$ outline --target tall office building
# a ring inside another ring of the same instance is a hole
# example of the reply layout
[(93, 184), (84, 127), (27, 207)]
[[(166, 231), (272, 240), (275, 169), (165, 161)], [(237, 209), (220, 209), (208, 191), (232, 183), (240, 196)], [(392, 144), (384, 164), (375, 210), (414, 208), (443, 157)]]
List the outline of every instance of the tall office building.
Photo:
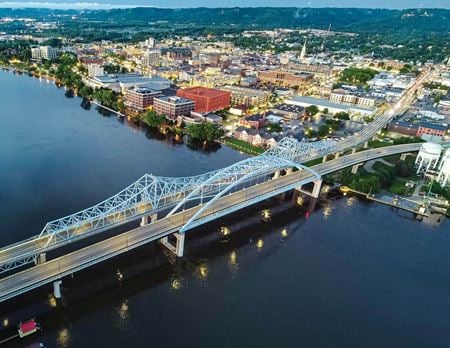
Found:
[(159, 50), (149, 50), (145, 52), (142, 59), (142, 63), (143, 67), (147, 68), (150, 66), (159, 66), (160, 62), (160, 57), (161, 55)]

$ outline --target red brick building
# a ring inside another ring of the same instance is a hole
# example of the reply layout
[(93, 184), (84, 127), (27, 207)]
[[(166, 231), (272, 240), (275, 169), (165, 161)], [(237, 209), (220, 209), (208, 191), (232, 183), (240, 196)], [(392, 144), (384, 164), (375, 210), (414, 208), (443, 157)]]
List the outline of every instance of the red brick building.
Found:
[(141, 112), (148, 108), (149, 106), (153, 105), (154, 98), (161, 96), (163, 92), (144, 87), (135, 86), (127, 90), (125, 94), (124, 101), (125, 106), (130, 109), (136, 111)]
[(220, 110), (226, 108), (230, 106), (231, 93), (226, 91), (198, 86), (199, 87), (194, 87), (183, 89), (177, 91), (177, 96), (189, 99), (195, 101), (195, 112), (210, 112)]

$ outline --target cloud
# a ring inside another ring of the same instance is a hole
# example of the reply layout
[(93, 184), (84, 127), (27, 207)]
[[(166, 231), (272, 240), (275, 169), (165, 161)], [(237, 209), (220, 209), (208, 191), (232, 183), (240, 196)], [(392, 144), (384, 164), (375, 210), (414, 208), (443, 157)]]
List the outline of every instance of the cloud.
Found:
[(93, 10), (100, 9), (112, 9), (125, 8), (146, 7), (150, 7), (144, 5), (110, 4), (106, 3), (86, 2), (69, 3), (65, 2), (38, 2), (34, 1), (22, 2), (15, 2), (12, 1), (8, 2), (0, 2), (0, 8), (38, 8), (61, 9), (73, 9), (80, 10), (89, 9)]

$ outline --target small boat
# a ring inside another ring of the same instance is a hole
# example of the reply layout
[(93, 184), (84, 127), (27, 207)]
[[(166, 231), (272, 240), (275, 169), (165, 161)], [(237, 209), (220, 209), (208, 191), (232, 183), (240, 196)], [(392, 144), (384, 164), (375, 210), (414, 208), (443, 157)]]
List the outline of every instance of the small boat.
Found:
[(35, 320), (36, 319), (31, 319), (25, 322), (21, 322), (18, 327), (18, 333), (20, 338), (23, 338), (30, 335), (35, 333), (41, 329), (39, 325)]

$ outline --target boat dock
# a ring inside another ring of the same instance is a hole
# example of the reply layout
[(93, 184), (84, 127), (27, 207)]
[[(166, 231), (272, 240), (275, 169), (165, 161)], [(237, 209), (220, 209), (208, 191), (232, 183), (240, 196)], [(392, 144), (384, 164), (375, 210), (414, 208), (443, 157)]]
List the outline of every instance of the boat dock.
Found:
[(413, 213), (421, 217), (429, 217), (428, 211), (428, 207), (419, 202), (414, 202), (410, 200), (407, 200), (398, 196), (393, 197), (389, 196), (376, 197), (374, 194), (366, 193), (352, 189), (346, 186), (341, 186), (340, 191), (345, 195), (348, 193), (353, 193), (362, 196), (368, 200), (371, 201), (390, 206), (391, 207), (396, 208)]
[(125, 114), (122, 113), (105, 106), (97, 102), (98, 101), (91, 100), (90, 102), (93, 104), (102, 108), (116, 114), (119, 117), (125, 117)]

